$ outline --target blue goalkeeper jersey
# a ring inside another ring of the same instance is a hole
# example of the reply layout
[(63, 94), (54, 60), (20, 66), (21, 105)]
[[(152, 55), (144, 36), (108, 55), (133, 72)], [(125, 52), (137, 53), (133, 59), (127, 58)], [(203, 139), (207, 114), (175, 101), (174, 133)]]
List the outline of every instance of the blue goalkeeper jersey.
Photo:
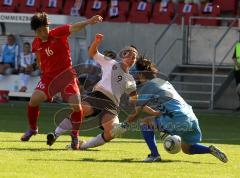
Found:
[(138, 97), (137, 106), (140, 106), (147, 105), (151, 107), (156, 110), (159, 110), (162, 114), (164, 116), (175, 117), (192, 114), (192, 107), (186, 103), (183, 99), (169, 82), (161, 79), (159, 78), (155, 78), (149, 81), (148, 81), (142, 86), (138, 92)]
[(156, 117), (155, 120), (158, 129), (164, 130), (173, 135), (179, 135), (184, 143), (191, 144), (200, 143), (202, 135), (198, 122), (197, 118), (193, 112), (192, 107), (185, 102), (183, 98), (179, 95), (172, 85), (167, 81), (157, 78), (155, 78), (145, 83), (140, 89), (138, 93), (139, 95), (137, 105), (141, 106), (146, 105), (150, 106), (152, 108), (161, 112), (161, 115)]

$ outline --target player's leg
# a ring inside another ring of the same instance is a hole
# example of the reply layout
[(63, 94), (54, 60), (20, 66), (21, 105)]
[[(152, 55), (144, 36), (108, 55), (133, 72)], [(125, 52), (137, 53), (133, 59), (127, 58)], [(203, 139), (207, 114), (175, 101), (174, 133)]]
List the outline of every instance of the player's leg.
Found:
[(182, 135), (180, 132), (179, 136), (181, 136), (182, 142), (182, 151), (186, 154), (191, 154), (189, 155), (198, 154), (211, 154), (217, 158), (221, 161), (225, 163), (229, 160), (228, 159), (226, 155), (220, 150), (214, 146), (213, 145), (209, 146), (205, 146), (205, 145), (199, 143), (201, 140), (201, 131), (198, 122), (198, 120), (193, 120), (191, 126), (190, 130), (183, 131)]
[[(57, 127), (53, 133), (48, 133), (47, 138), (47, 145), (51, 146), (52, 145), (53, 145), (57, 138), (61, 135), (67, 131), (73, 130), (73, 127), (72, 122), (70, 117), (65, 117)], [(83, 113), (82, 120), (83, 120), (85, 116), (87, 116), (91, 115), (94, 111), (90, 105), (90, 104), (84, 101), (80, 103), (82, 104), (81, 105)]]
[[(55, 133), (57, 136), (58, 137), (63, 134), (63, 133), (67, 131), (72, 130), (72, 123), (70, 119), (71, 118), (64, 118), (64, 120), (62, 120), (62, 121), (55, 130)], [(94, 112), (92, 108), (89, 103), (85, 102), (84, 100), (81, 104), (82, 109), (83, 113), (82, 119), (86, 118), (85, 117), (90, 115)]]
[(27, 111), (28, 118), (29, 130), (21, 137), (21, 141), (28, 141), (31, 137), (32, 135), (36, 135), (38, 132), (37, 125), (37, 121), (40, 113), (39, 108), (40, 103), (47, 100), (47, 96), (43, 91), (39, 90), (36, 89), (32, 95), (30, 101), (28, 105), (28, 113)]
[(86, 149), (96, 147), (103, 145), (108, 142), (112, 140), (114, 138), (111, 135), (110, 131), (113, 129), (113, 125), (120, 122), (117, 116), (116, 115), (109, 112), (104, 112), (102, 115), (101, 119), (102, 121), (102, 126), (104, 130), (105, 131), (101, 134), (100, 134), (88, 141), (81, 143), (80, 148), (81, 149)]
[(161, 161), (161, 158), (157, 148), (157, 145), (154, 130), (156, 126), (155, 125), (154, 118), (156, 117), (147, 117), (143, 119), (142, 119), (140, 124), (140, 128), (144, 139), (146, 143), (147, 144), (150, 151), (151, 152), (144, 161), (146, 162), (150, 162)]
[(189, 155), (198, 154), (211, 154), (217, 158), (221, 161), (225, 163), (228, 162), (228, 158), (227, 158), (226, 154), (219, 149), (213, 145), (210, 145), (209, 147), (198, 143), (190, 145), (191, 144), (182, 143), (182, 151), (186, 154), (191, 154)]
[(72, 149), (78, 149), (79, 147), (79, 143), (78, 139), (80, 124), (82, 123), (83, 117), (83, 111), (82, 109), (80, 95), (73, 95), (69, 97), (69, 103), (73, 111), (70, 115), (70, 120), (72, 124), (72, 128), (71, 135), (72, 140), (71, 145)]

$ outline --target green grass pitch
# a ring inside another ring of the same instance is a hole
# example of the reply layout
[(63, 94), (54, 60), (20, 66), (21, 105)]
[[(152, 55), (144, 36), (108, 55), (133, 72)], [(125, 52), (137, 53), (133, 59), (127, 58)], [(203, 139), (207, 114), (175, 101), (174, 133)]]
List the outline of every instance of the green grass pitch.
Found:
[[(70, 137), (67, 135), (62, 136), (52, 147), (48, 147), (45, 142), (47, 132), (52, 131), (55, 127), (53, 115), (61, 108), (55, 105), (44, 104), (41, 108), (41, 116), (39, 120), (39, 126), (40, 134), (32, 138), (30, 142), (23, 143), (19, 141), (20, 136), (27, 129), (26, 118), (26, 103), (9, 103), (0, 105), (0, 178), (29, 178), (76, 177), (82, 177), (87, 178), (92, 177), (96, 178), (101, 177), (118, 177), (129, 178), (154, 177), (158, 178), (163, 177), (187, 177), (236, 178), (240, 178), (240, 117), (239, 113), (219, 113), (197, 114), (203, 134), (203, 143), (207, 145), (214, 144), (225, 152), (229, 158), (229, 162), (225, 164), (221, 162), (211, 155), (193, 155), (191, 156), (181, 153), (174, 155), (169, 154), (163, 150), (162, 143), (158, 143), (159, 150), (164, 161), (156, 163), (143, 163), (142, 160), (149, 154), (147, 146), (143, 141), (140, 132), (128, 132), (124, 138), (117, 139), (103, 146), (85, 151), (76, 151), (66, 150), (65, 146), (70, 143)], [(98, 129), (87, 131), (81, 131), (81, 139), (88, 139), (102, 131)]]

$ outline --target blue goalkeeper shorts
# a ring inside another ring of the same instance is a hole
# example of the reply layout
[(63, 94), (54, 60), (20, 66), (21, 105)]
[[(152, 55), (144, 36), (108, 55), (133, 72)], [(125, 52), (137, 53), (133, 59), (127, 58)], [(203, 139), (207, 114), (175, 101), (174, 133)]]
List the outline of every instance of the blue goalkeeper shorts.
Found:
[(190, 112), (188, 115), (179, 113), (170, 117), (166, 115), (164, 115), (155, 118), (155, 121), (159, 130), (163, 130), (167, 132), (172, 135), (176, 135), (180, 136), (183, 143), (191, 145), (198, 143), (201, 141), (202, 136), (198, 121), (198, 120), (193, 112)]

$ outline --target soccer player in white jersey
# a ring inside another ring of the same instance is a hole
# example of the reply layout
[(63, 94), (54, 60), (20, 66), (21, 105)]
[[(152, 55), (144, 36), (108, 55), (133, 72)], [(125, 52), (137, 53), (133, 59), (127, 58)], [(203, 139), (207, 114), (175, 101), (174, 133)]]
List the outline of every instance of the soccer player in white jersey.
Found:
[[(136, 84), (134, 79), (130, 73), (129, 75), (129, 69), (135, 64), (138, 54), (137, 49), (133, 46), (128, 46), (121, 50), (119, 57), (121, 58), (120, 62), (117, 61), (105, 56), (98, 51), (98, 47), (103, 39), (103, 34), (96, 34), (95, 39), (92, 43), (89, 49), (89, 56), (100, 64), (102, 69), (102, 76), (101, 80), (97, 83), (93, 90), (87, 97), (82, 99), (83, 113), (84, 117), (96, 116), (98, 115), (103, 129), (103, 133), (98, 135), (90, 140), (89, 141), (80, 143), (80, 149), (85, 149), (100, 146), (113, 139), (110, 132), (112, 129), (114, 124), (119, 123), (118, 114), (120, 98), (124, 93), (128, 94), (133, 101), (137, 98), (136, 88)], [(66, 117), (59, 125), (56, 129), (54, 133), (49, 133), (47, 136), (47, 144), (51, 146), (55, 141), (64, 131), (71, 129), (71, 122)]]
[[(158, 71), (155, 65), (149, 60), (143, 58), (136, 61), (136, 74), (133, 76), (139, 85), (138, 96), (135, 109), (128, 117), (124, 124), (116, 124), (116, 128), (123, 133), (120, 129), (122, 125), (123, 131), (126, 131), (127, 125), (135, 120), (140, 112), (143, 111), (153, 116), (154, 117), (148, 116), (141, 120), (141, 124), (140, 126), (143, 137), (151, 152), (148, 156), (144, 161), (147, 162), (151, 162), (160, 161), (161, 159), (160, 155), (158, 151), (156, 142), (155, 138), (154, 129), (156, 129), (161, 132), (160, 136), (164, 137), (168, 135), (180, 135), (182, 142), (182, 151), (186, 154), (211, 154), (218, 158), (222, 162), (226, 163), (228, 160), (227, 156), (221, 151), (212, 145), (208, 147), (199, 143), (201, 140), (202, 134), (199, 125), (198, 120), (193, 111), (191, 106), (187, 104), (181, 96), (177, 92), (171, 84), (167, 81), (157, 77)], [(117, 132), (111, 131), (113, 136), (117, 137)]]

